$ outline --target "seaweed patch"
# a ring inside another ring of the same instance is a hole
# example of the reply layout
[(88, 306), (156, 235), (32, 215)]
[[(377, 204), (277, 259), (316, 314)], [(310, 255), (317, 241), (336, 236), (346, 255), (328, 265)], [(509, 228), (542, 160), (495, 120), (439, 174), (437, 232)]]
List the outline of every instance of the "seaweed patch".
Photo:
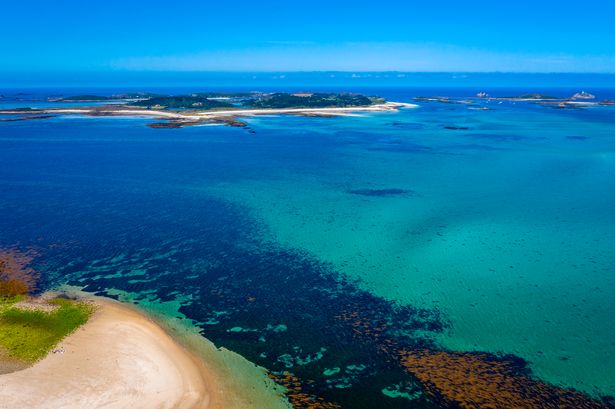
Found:
[(375, 197), (386, 197), (404, 195), (416, 195), (416, 191), (404, 189), (396, 188), (388, 188), (386, 189), (360, 189), (348, 190), (348, 193), (356, 195)]
[(0, 248), (0, 296), (24, 294), (35, 291), (38, 279), (38, 274), (30, 265), (35, 255), (32, 251), (28, 252), (23, 252), (13, 248), (8, 248), (4, 249)]
[(471, 409), (476, 408), (541, 408), (600, 409), (609, 407), (606, 403), (592, 399), (574, 390), (564, 389), (535, 380), (530, 375), (524, 362), (512, 356), (499, 357), (483, 353), (464, 353), (441, 351), (417, 350), (417, 351), (401, 351), (401, 361), (405, 368), (422, 382), (428, 392), (445, 405)]

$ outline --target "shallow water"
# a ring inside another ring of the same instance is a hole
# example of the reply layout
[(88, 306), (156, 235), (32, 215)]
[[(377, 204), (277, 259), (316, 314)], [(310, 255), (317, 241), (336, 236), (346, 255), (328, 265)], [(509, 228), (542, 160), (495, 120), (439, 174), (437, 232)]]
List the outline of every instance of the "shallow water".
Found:
[[(432, 407), (416, 380), (381, 355), (382, 339), (393, 339), (405, 348), (443, 348), (513, 354), (525, 359), (539, 379), (597, 394), (615, 394), (615, 279), (613, 275), (615, 234), (615, 118), (613, 108), (559, 110), (531, 104), (490, 102), (491, 111), (473, 110), (465, 105), (422, 103), (421, 108), (343, 118), (258, 117), (247, 120), (256, 134), (233, 128), (213, 127), (156, 130), (145, 127), (147, 120), (68, 117), (0, 124), (0, 210), (0, 245), (37, 249), (36, 267), (44, 273), (43, 287), (67, 283), (110, 295), (127, 294), (138, 303), (166, 305), (166, 314), (190, 321), (207, 337), (276, 373), (293, 371), (308, 393), (355, 407)], [(386, 324), (384, 332), (358, 341), (347, 319), (354, 312), (371, 324)], [(397, 100), (409, 100), (413, 93), (397, 90), (374, 91)]]

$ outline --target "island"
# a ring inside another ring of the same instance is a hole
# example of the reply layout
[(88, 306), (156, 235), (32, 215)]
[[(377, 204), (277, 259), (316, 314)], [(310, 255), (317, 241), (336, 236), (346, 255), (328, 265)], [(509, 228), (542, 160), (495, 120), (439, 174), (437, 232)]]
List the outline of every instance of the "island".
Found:
[(157, 94), (146, 93), (142, 92), (137, 92), (135, 93), (124, 93), (108, 95), (98, 95), (88, 94), (65, 96), (59, 96), (46, 98), (48, 102), (96, 102), (119, 101), (139, 100), (152, 98), (157, 96)]
[(493, 101), (515, 103), (519, 102), (540, 105), (556, 109), (581, 109), (596, 106), (611, 106), (615, 105), (614, 101), (608, 100), (597, 100), (596, 96), (585, 91), (578, 92), (569, 97), (559, 97), (541, 93), (526, 93), (515, 96), (492, 96), (484, 91), (480, 91), (472, 98), (463, 98), (443, 96), (418, 96), (413, 98), (414, 101), (426, 103), (458, 104), (467, 105), (470, 110), (491, 110), (494, 108), (484, 105)]
[(226, 93), (196, 93), (185, 95), (157, 95), (142, 93), (107, 96), (87, 95), (67, 96), (54, 100), (59, 103), (66, 102), (109, 102), (101, 104), (65, 107), (0, 109), (1, 121), (18, 121), (36, 119), (45, 119), (60, 115), (111, 116), (152, 118), (160, 121), (147, 124), (153, 128), (179, 128), (189, 126), (209, 124), (220, 124), (237, 127), (247, 127), (247, 123), (238, 118), (261, 115), (285, 115), (331, 117), (356, 115), (363, 112), (388, 112), (417, 106), (413, 104), (387, 101), (383, 98), (352, 93)]

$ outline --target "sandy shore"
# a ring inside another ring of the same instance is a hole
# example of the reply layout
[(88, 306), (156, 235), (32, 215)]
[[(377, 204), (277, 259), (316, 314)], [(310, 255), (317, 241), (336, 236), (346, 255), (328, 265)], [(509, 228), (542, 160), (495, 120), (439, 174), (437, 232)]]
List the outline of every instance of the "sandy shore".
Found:
[(184, 112), (171, 110), (170, 111), (140, 108), (128, 108), (124, 106), (104, 106), (69, 108), (39, 108), (28, 111), (10, 110), (1, 110), (0, 114), (22, 115), (27, 114), (63, 114), (98, 115), (104, 114), (108, 115), (123, 116), (151, 117), (161, 119), (169, 119), (193, 121), (208, 120), (230, 117), (288, 114), (293, 115), (304, 115), (344, 116), (362, 112), (382, 112), (395, 111), (401, 108), (414, 108), (418, 106), (414, 104), (395, 102), (386, 102), (386, 103), (367, 106), (347, 107), (309, 108), (254, 109), (236, 109), (203, 111), (189, 110)]
[(292, 108), (270, 109), (254, 109), (232, 110), (221, 111), (203, 112), (199, 116), (204, 117), (236, 116), (269, 115), (273, 114), (309, 114), (338, 115), (342, 116), (349, 113), (360, 112), (379, 112), (394, 111), (400, 108), (413, 108), (418, 106), (414, 104), (393, 102), (386, 103), (360, 107), (341, 107), (319, 108)]
[(96, 298), (95, 302), (99, 307), (88, 323), (60, 343), (55, 351), (33, 366), (23, 370), (0, 376), (0, 409), (44, 408), (49, 409), (92, 408), (148, 408), (232, 408), (233, 404), (227, 404), (217, 382), (215, 374), (200, 360), (177, 343), (155, 323), (134, 309), (111, 300)]

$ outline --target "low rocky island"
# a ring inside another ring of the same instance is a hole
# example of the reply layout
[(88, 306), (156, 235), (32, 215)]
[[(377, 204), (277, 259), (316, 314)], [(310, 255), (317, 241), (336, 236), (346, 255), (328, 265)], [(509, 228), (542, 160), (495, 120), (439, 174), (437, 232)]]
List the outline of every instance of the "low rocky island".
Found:
[(614, 101), (608, 100), (598, 100), (596, 96), (585, 91), (578, 92), (568, 97), (561, 97), (540, 93), (527, 93), (514, 96), (493, 96), (484, 91), (480, 91), (472, 98), (463, 98), (443, 96), (425, 96), (413, 97), (414, 101), (426, 103), (459, 104), (468, 106), (468, 109), (475, 110), (490, 110), (494, 109), (485, 105), (491, 102), (503, 102), (516, 103), (518, 102), (536, 104), (556, 109), (580, 109), (595, 106), (611, 106), (615, 105)]
[(37, 119), (44, 119), (59, 115), (111, 116), (152, 118), (161, 121), (147, 124), (153, 128), (172, 128), (208, 124), (221, 124), (237, 127), (246, 127), (247, 123), (237, 118), (261, 115), (279, 114), (326, 117), (355, 115), (361, 112), (376, 112), (395, 111), (401, 108), (417, 106), (412, 104), (393, 102), (388, 102), (382, 98), (349, 93), (258, 93), (197, 93), (186, 95), (123, 94), (110, 96), (81, 95), (58, 98), (51, 102), (96, 102), (96, 105), (42, 108), (21, 108), (0, 110), (0, 115), (11, 121)]

